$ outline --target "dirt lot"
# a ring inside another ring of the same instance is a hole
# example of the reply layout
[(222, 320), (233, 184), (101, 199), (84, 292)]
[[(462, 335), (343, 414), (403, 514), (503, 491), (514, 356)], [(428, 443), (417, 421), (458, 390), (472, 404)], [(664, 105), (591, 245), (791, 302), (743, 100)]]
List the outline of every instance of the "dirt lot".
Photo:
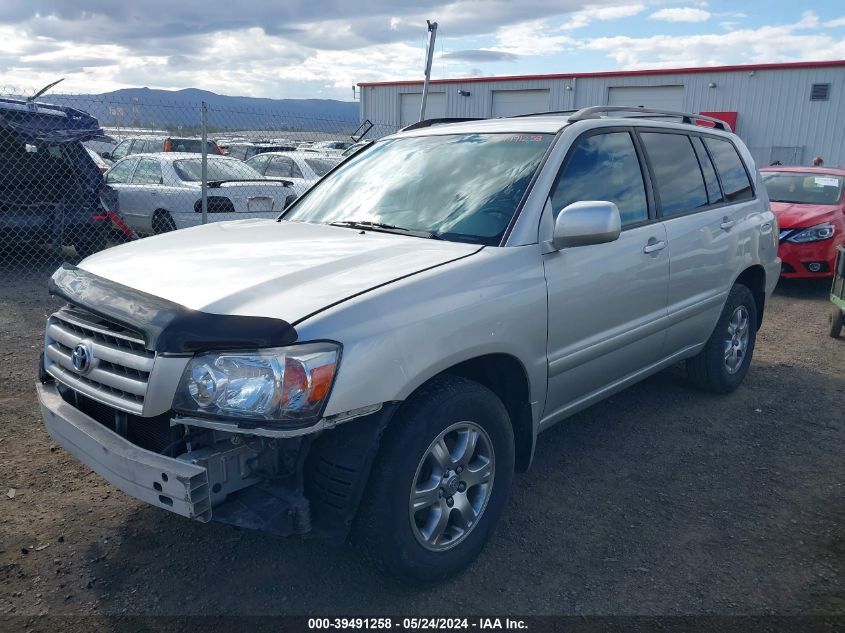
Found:
[(456, 581), (423, 589), (406, 588), (378, 575), (351, 550), (333, 550), (318, 542), (276, 539), (216, 524), (202, 525), (139, 503), (108, 485), (52, 443), (41, 424), (32, 387), (44, 320), (50, 309), (41, 286), (0, 283), (0, 614), (419, 614), (845, 614), (845, 516), (843, 444), (845, 437), (845, 341), (830, 340), (826, 332), (828, 284), (782, 283), (769, 307), (750, 375), (736, 394), (715, 397), (688, 387), (681, 367), (666, 371), (554, 428), (541, 437), (533, 471), (517, 476), (503, 523), (478, 562)]

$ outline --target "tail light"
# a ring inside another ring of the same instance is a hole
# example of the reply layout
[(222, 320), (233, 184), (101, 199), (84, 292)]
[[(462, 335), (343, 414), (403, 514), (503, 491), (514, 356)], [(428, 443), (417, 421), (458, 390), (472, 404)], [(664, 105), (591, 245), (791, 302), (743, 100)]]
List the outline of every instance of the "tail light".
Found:
[(172, 142), (170, 139), (166, 139), (164, 143), (164, 152), (171, 152), (172, 150)]
[(213, 143), (213, 145), (219, 155), (225, 155), (224, 151), (223, 150), (220, 146), (215, 143)]

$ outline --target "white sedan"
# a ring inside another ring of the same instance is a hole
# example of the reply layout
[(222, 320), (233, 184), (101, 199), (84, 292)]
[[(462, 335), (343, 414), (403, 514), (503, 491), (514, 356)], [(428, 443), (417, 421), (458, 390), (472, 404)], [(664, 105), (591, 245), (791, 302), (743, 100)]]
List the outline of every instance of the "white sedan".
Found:
[(246, 164), (262, 175), (269, 179), (291, 182), (297, 196), (301, 195), (336, 166), (343, 159), (339, 157), (308, 153), (303, 151), (293, 151), (291, 152), (269, 152), (260, 154), (246, 161)]
[[(133, 154), (115, 163), (106, 174), (106, 183), (118, 191), (120, 211), (128, 225), (140, 234), (156, 234), (200, 224), (202, 220), (201, 197), (201, 154), (163, 153)], [(290, 182), (268, 180), (240, 160), (219, 156), (207, 156), (207, 201), (208, 222), (246, 218), (275, 218), (296, 196)]]

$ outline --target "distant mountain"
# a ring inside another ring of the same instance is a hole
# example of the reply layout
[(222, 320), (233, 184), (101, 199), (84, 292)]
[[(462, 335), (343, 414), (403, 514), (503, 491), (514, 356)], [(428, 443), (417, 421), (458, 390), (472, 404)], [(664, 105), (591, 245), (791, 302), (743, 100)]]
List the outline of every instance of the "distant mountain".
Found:
[(49, 93), (40, 99), (45, 102), (66, 105), (83, 110), (97, 117), (102, 126), (141, 127), (194, 130), (201, 123), (201, 105), (204, 100), (208, 106), (208, 124), (210, 130), (315, 130), (344, 132), (354, 130), (359, 120), (359, 103), (327, 99), (274, 99), (221, 95), (208, 91), (192, 88), (174, 91), (145, 88), (129, 88), (101, 94), (55, 95)]

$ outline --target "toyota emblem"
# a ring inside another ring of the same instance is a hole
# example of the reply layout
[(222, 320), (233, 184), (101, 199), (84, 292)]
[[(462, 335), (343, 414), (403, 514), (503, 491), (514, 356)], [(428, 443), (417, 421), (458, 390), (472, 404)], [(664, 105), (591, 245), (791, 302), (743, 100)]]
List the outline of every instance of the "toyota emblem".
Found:
[(83, 374), (87, 373), (92, 367), (93, 363), (93, 356), (90, 348), (83, 343), (79, 343), (73, 350), (71, 357), (71, 362), (75, 370), (80, 373)]

